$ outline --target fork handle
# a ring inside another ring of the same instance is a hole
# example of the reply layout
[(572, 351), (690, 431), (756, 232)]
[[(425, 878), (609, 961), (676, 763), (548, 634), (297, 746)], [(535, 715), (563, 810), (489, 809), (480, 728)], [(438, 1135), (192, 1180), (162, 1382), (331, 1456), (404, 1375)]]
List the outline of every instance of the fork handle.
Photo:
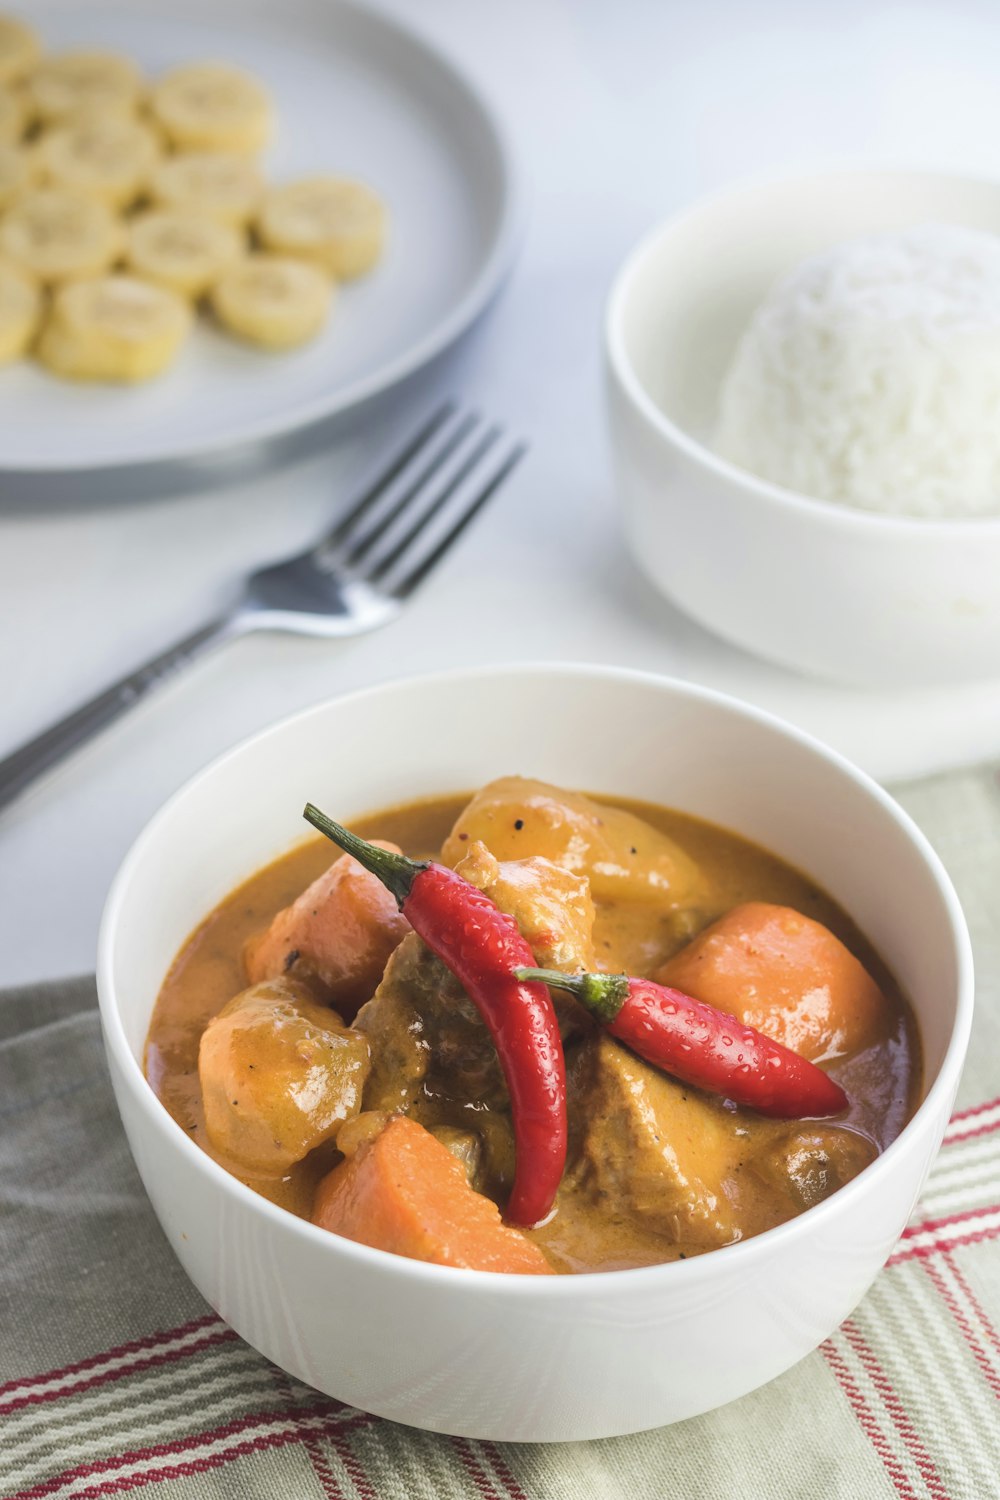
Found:
[(38, 735), (20, 746), (0, 761), (0, 808), (9, 804), (37, 778), (144, 698), (150, 691), (212, 646), (240, 630), (240, 615), (234, 611), (216, 619), (190, 634), (107, 688)]

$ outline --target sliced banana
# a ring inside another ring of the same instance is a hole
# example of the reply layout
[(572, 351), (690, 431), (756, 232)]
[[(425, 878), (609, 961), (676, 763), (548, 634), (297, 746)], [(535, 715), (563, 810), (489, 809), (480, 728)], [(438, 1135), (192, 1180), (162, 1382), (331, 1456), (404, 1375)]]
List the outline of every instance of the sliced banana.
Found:
[(0, 144), (0, 212), (6, 209), (15, 199), (31, 189), (37, 180), (37, 162), (33, 153), (24, 149), (18, 145)]
[(317, 268), (300, 261), (252, 253), (223, 274), (211, 291), (211, 304), (219, 320), (228, 330), (249, 341), (267, 348), (280, 349), (303, 343), (319, 332), (329, 315), (334, 290), (327, 279)]
[(42, 298), (37, 286), (16, 267), (0, 262), (0, 363), (6, 363), (21, 356), (27, 349), (33, 337), (40, 317)]
[(240, 153), (199, 151), (181, 154), (166, 158), (154, 169), (149, 186), (150, 198), (165, 208), (189, 211), (241, 228), (246, 226), (261, 199), (264, 189), (263, 179), (254, 161)]
[(175, 358), (192, 322), (189, 308), (181, 298), (166, 289), (126, 275), (118, 274), (80, 281), (59, 290), (38, 344), (38, 357), (53, 373), (79, 380), (136, 382), (160, 373)]
[(27, 130), (28, 112), (25, 96), (22, 90), (0, 85), (0, 142), (19, 142)]
[(114, 114), (81, 119), (46, 133), (36, 148), (41, 177), (53, 186), (77, 189), (98, 197), (113, 207), (125, 207), (132, 203), (145, 188), (160, 153), (158, 141), (153, 131), (133, 118)]
[(23, 22), (11, 16), (0, 15), (0, 83), (11, 83), (25, 76), (34, 66), (41, 54), (41, 45), (37, 34)]
[(138, 104), (142, 83), (139, 71), (129, 58), (112, 52), (77, 51), (54, 55), (43, 60), (28, 82), (29, 101), (41, 122), (46, 125), (63, 123), (78, 118), (91, 118), (108, 114), (133, 114)]
[(255, 224), (263, 246), (274, 251), (311, 259), (337, 278), (352, 278), (370, 269), (381, 253), (385, 234), (386, 213), (382, 201), (365, 183), (329, 177), (312, 177), (270, 190), (267, 194)]
[(120, 255), (123, 237), (118, 221), (105, 204), (79, 191), (61, 188), (37, 188), (29, 191), (15, 201), (0, 221), (0, 255), (37, 279), (54, 283), (95, 275), (106, 269)]
[(151, 104), (153, 115), (173, 145), (180, 150), (210, 150), (255, 152), (264, 145), (270, 133), (272, 120), (269, 95), (257, 80), (238, 69), (214, 63), (201, 63), (180, 67), (167, 74), (152, 91)]
[(129, 269), (137, 275), (165, 286), (182, 295), (192, 298), (200, 297), (242, 253), (245, 247), (242, 235), (232, 227), (180, 210), (154, 210), (137, 217), (128, 227), (126, 258)]

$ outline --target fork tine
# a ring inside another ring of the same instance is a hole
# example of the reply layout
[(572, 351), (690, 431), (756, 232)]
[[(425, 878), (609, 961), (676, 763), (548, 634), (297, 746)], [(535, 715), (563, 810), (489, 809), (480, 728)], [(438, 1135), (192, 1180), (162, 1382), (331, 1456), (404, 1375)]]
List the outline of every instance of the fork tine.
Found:
[(435, 435), (456, 409), (456, 403), (449, 399), (437, 409), (404, 449), (391, 459), (388, 465), (328, 535), (321, 541), (320, 546), (332, 546), (342, 542), (365, 513), (403, 472), (421, 450)]
[[(442, 467), (460, 446), (475, 427), (479, 419), (474, 412), (464, 417), (444, 443), (434, 451), (406, 488), (403, 493), (384, 516), (380, 516), (371, 527), (352, 547), (343, 559), (347, 566), (356, 566), (370, 552), (372, 547), (388, 532), (395, 522), (420, 494), (435, 471)], [(341, 544), (349, 542), (352, 535), (346, 534), (339, 539)]]
[(392, 594), (403, 600), (418, 587), (452, 547), (525, 455), (527, 451), (527, 445), (519, 442), (510, 452), (503, 462), (473, 499), (446, 535), (420, 563), (404, 578), (390, 589)]
[(367, 573), (366, 581), (374, 583), (385, 577), (393, 567), (407, 552), (419, 536), (425, 533), (428, 526), (474, 470), (488, 451), (501, 435), (501, 428), (494, 426), (483, 435), (430, 503), (418, 516), (405, 534)]

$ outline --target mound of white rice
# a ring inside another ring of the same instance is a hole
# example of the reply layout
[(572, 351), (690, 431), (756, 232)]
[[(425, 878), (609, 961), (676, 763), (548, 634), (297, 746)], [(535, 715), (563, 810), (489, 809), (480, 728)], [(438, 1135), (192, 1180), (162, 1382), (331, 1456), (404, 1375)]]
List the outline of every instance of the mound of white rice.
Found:
[(938, 224), (848, 242), (805, 262), (772, 289), (743, 336), (723, 386), (715, 446), (720, 455), (766, 479), (803, 494), (874, 511), (930, 517), (975, 516), (1000, 512), (1000, 236)]

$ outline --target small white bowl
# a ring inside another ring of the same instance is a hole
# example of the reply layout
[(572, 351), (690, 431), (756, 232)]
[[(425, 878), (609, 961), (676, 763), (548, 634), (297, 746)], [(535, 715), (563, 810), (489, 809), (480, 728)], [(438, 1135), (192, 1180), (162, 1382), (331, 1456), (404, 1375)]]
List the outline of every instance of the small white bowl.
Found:
[[(510, 1442), (583, 1439), (627, 1433), (693, 1416), (756, 1389), (806, 1355), (850, 1312), (888, 1256), (916, 1200), (949, 1116), (967, 1044), (972, 1008), (972, 966), (967, 930), (952, 886), (926, 839), (884, 791), (833, 753), (763, 713), (686, 684), (610, 668), (535, 665), (413, 679), (333, 700), (260, 734), (217, 761), (174, 796), (138, 839), (113, 883), (101, 930), (98, 973), (102, 1019), (114, 1088), (133, 1155), (166, 1236), (197, 1288), (236, 1330), (278, 1365), (328, 1394), (382, 1416), (428, 1429)], [(925, 1051), (926, 1097), (898, 1139), (853, 1181), (818, 1206), (754, 1239), (683, 1262), (613, 1273), (534, 1278), (456, 1270), (399, 1258), (331, 1235), (270, 1204), (218, 1167), (169, 1116), (142, 1075), (143, 1045), (157, 992), (176, 950), (216, 901), (302, 835), (301, 806), (311, 798), (343, 818), (410, 798), (470, 788), (512, 770), (603, 793), (623, 793), (679, 807), (756, 839), (809, 874), (845, 906), (893, 969), (916, 1010)]]
[(949, 175), (875, 170), (843, 171), (729, 189), (669, 219), (643, 239), (621, 268), (609, 297), (605, 332), (607, 384), (613, 452), (629, 541), (638, 563), (658, 588), (701, 624), (746, 649), (801, 672), (859, 685), (908, 685), (1000, 675), (1000, 518), (944, 521), (886, 517), (791, 493), (719, 458), (709, 447), (721, 384), (741, 334), (773, 282), (805, 258), (845, 239), (934, 221), (1000, 232), (1000, 184)]

